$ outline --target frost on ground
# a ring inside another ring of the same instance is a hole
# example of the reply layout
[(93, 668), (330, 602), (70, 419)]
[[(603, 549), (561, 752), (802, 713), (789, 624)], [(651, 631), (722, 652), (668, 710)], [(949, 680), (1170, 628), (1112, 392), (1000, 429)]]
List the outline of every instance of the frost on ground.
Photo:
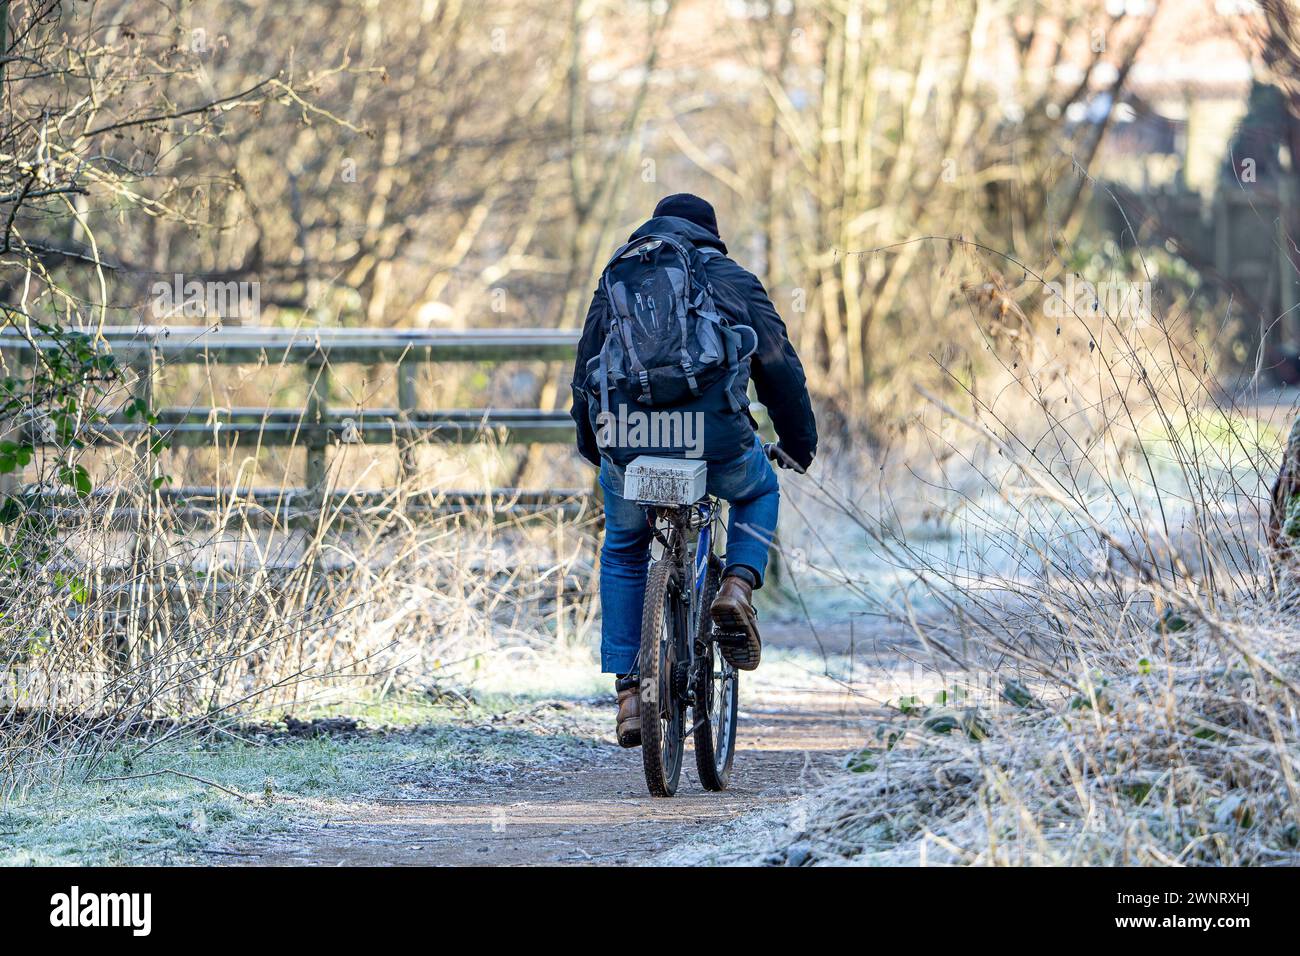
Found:
[(797, 843), (796, 822), (808, 797), (801, 797), (789, 804), (770, 807), (749, 814), (695, 836), (649, 861), (651, 865), (692, 867), (699, 866), (751, 866), (784, 863), (788, 847)]
[[(792, 508), (807, 516), (798, 599), (812, 617), (856, 606), (859, 620), (894, 620), (916, 635), (912, 658), (942, 678), (941, 691), (893, 696), (886, 716), (865, 726), (862, 745), (842, 774), (785, 809), (698, 836), (663, 861), (816, 865), (1271, 865), (1300, 863), (1300, 815), (1297, 792), (1300, 687), (1295, 582), (1276, 569), (1262, 539), (1278, 451), (1276, 430), (1235, 410), (1200, 406), (1213, 384), (1183, 382), (1196, 402), (1172, 400), (1151, 383), (1161, 357), (1135, 348), (1133, 387), (1056, 396), (1047, 382), (1028, 407), (993, 408), (973, 393), (961, 408), (942, 405), (946, 431), (928, 433), (959, 466), (938, 462), (928, 483), (897, 481), (872, 504), (827, 480), (810, 501), (791, 495)], [(1200, 371), (1163, 367), (1164, 381)], [(965, 429), (960, 440), (951, 439), (953, 419)]]
[(412, 797), (459, 792), (488, 784), (508, 785), (513, 776), (543, 767), (576, 769), (594, 744), (586, 732), (596, 727), (595, 715), (580, 702), (496, 699), (481, 703), (409, 699), (351, 706), (354, 717), (236, 727), (234, 731), (170, 742), (150, 748), (148, 740), (131, 740), (107, 756), (90, 781), (69, 772), (58, 787), (39, 787), (0, 808), (0, 865), (89, 865), (239, 862), (239, 854), (223, 848), (255, 835), (291, 834), (326, 813), (379, 797)]

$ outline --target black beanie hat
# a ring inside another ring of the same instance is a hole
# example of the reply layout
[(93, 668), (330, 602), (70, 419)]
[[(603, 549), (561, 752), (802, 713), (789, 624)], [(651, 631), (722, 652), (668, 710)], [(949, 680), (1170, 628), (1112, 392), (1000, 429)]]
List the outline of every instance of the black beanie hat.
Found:
[(680, 193), (663, 197), (654, 209), (654, 216), (673, 216), (687, 220), (706, 229), (720, 238), (715, 211), (711, 204), (700, 197), (687, 193)]

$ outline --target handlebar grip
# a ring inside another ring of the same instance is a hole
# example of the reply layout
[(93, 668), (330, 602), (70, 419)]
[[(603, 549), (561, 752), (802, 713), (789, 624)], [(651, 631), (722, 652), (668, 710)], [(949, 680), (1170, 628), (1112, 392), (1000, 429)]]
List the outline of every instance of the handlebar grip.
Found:
[(799, 474), (805, 474), (806, 470), (793, 459), (775, 442), (763, 443), (763, 450), (766, 457), (777, 463), (778, 467), (787, 468)]

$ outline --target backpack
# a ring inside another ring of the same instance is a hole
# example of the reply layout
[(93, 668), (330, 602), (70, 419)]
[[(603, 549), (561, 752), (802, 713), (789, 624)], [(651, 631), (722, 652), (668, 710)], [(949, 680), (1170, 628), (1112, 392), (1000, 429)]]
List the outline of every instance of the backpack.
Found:
[(757, 347), (757, 335), (751, 327), (731, 322), (717, 311), (704, 264), (706, 257), (723, 254), (714, 248), (697, 248), (687, 240), (664, 234), (651, 234), (631, 240), (616, 251), (603, 269), (599, 288), (607, 299), (609, 319), (602, 348), (593, 362), (601, 412), (608, 415), (611, 389), (647, 407), (658, 408), (684, 404), (721, 389), (732, 412), (739, 413), (749, 405), (744, 390), (749, 376), (740, 374), (743, 365)]

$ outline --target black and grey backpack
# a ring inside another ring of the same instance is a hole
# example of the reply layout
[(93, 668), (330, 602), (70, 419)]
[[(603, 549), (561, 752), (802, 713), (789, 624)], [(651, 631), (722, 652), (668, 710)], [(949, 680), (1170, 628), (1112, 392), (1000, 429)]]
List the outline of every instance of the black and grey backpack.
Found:
[(739, 413), (749, 404), (744, 391), (749, 377), (741, 374), (742, 366), (756, 348), (757, 336), (749, 326), (734, 323), (718, 312), (704, 266), (706, 256), (723, 254), (712, 248), (697, 248), (687, 240), (664, 234), (652, 234), (636, 238), (618, 249), (606, 265), (599, 286), (608, 301), (609, 325), (590, 380), (600, 393), (600, 412), (608, 414), (611, 391), (624, 395), (644, 406), (656, 408), (684, 405), (720, 388), (732, 412)]

